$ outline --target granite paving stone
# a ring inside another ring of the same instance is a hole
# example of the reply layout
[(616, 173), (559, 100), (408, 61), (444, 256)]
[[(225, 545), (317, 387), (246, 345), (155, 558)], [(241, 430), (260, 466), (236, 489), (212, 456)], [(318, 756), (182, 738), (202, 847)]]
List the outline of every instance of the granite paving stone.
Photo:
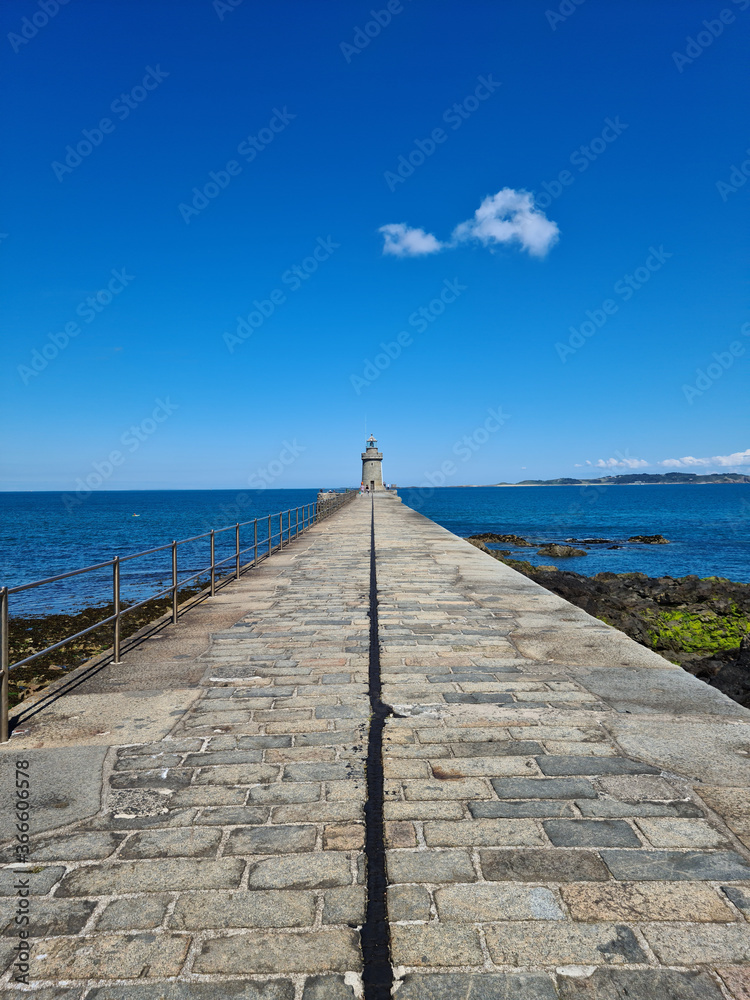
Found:
[[(750, 1000), (750, 859), (739, 843), (750, 849), (750, 711), (404, 505), (389, 492), (353, 501), (185, 615), (177, 629), (168, 629), (74, 689), (65, 719), (44, 708), (10, 745), (29, 754), (38, 775), (54, 774), (59, 786), (39, 797), (27, 872), (31, 927), (37, 934), (31, 984), (36, 1000), (209, 1000), (218, 995), (245, 1000), (363, 1000), (360, 931), (366, 919), (365, 764), (369, 736), (370, 528), (374, 509), (382, 701), (394, 707), (384, 731), (387, 903), (397, 1000), (719, 1000)], [(10, 964), (16, 876), (8, 852), (0, 872), (0, 960)], [(48, 766), (68, 746), (93, 740), (94, 758), (68, 791), (64, 770)], [(100, 717), (123, 695), (128, 706), (107, 733)], [(178, 691), (165, 708), (153, 676)], [(28, 990), (13, 990), (7, 971), (0, 987), (20, 999)]]

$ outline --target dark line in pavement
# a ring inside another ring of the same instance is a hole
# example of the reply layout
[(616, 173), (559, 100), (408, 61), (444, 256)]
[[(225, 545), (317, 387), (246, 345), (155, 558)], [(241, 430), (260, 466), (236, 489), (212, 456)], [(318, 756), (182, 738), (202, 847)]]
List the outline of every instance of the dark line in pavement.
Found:
[(386, 902), (387, 883), (383, 809), (384, 801), (384, 780), (382, 751), (385, 722), (393, 710), (380, 699), (382, 692), (379, 637), (374, 512), (374, 496), (372, 502), (370, 567), (370, 602), (369, 695), (371, 711), (366, 771), (367, 789), (367, 800), (364, 807), (365, 819), (365, 854), (367, 865), (367, 899), (366, 916), (361, 932), (363, 960), (363, 980), (365, 1000), (390, 1000), (393, 977), (390, 956), (390, 941)]

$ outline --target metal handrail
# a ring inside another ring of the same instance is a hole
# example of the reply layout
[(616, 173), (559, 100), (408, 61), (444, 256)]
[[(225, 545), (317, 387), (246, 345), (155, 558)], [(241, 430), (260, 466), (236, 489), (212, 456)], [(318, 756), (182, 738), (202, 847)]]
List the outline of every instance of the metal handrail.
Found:
[[(113, 624), (112, 659), (106, 662), (117, 664), (121, 662), (121, 620), (124, 615), (168, 594), (172, 595), (171, 623), (178, 624), (178, 591), (181, 586), (206, 574), (210, 574), (210, 584), (188, 607), (192, 607), (209, 596), (214, 596), (217, 589), (269, 557), (275, 551), (279, 551), (287, 544), (356, 495), (356, 491), (346, 491), (333, 506), (329, 503), (324, 506), (314, 502), (267, 517), (267, 538), (260, 541), (267, 544), (265, 553), (259, 553), (258, 518), (240, 522), (139, 552), (121, 556), (89, 566), (10, 588), (0, 587), (0, 743), (8, 742), (9, 696), (9, 675), (11, 670), (29, 663), (105, 625)], [(90, 626), (14, 663), (9, 664), (9, 634), (8, 623), (10, 595), (111, 566), (114, 613)], [(139, 602), (125, 607), (121, 606), (120, 563), (170, 549), (172, 584)], [(184, 579), (178, 580), (177, 547), (205, 538), (210, 538), (210, 564)], [(215, 555), (215, 535), (231, 530), (235, 531), (235, 551), (217, 562)], [(253, 524), (253, 540), (251, 545), (240, 548), (240, 528)], [(217, 581), (216, 570), (228, 562), (234, 562), (234, 571)], [(252, 559), (242, 565), (241, 556), (252, 551)], [(278, 530), (272, 530), (278, 516)]]

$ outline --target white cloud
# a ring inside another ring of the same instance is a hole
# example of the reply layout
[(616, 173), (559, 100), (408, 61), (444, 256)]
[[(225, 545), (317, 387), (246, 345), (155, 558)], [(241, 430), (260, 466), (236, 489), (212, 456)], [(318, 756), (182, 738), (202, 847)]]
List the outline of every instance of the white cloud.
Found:
[(674, 468), (707, 467), (721, 467), (744, 466), (750, 465), (750, 448), (744, 451), (731, 454), (701, 458), (687, 456), (677, 459), (666, 459), (656, 464), (664, 467)]
[(633, 458), (609, 458), (606, 460), (600, 459), (595, 463), (597, 468), (628, 468), (633, 469), (647, 467), (652, 464), (645, 460)]
[(437, 252), (444, 246), (432, 235), (419, 228), (410, 228), (405, 223), (383, 225), (378, 231), (384, 234), (384, 242), (383, 253), (398, 256), (419, 256)]
[(517, 243), (532, 256), (543, 257), (559, 239), (559, 229), (556, 223), (548, 219), (543, 212), (534, 206), (533, 194), (504, 187), (497, 194), (486, 197), (471, 218), (455, 227), (450, 241), (441, 242), (433, 235), (419, 228), (412, 228), (403, 223), (383, 225), (379, 230), (384, 236), (383, 253), (398, 256), (419, 256), (454, 247), (461, 243), (478, 242), (486, 247)]
[(496, 194), (485, 198), (471, 219), (458, 225), (453, 232), (453, 242), (462, 242), (477, 240), (485, 246), (516, 242), (532, 255), (543, 257), (559, 238), (559, 227), (547, 218), (541, 210), (534, 208), (533, 195), (528, 192), (504, 188)]

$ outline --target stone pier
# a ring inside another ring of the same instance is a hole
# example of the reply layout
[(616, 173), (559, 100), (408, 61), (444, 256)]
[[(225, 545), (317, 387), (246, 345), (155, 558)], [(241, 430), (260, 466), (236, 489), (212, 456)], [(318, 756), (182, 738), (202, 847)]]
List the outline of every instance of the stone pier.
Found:
[[(366, 903), (365, 804), (369, 718), (371, 516), (374, 509), (378, 633), (383, 701), (392, 708), (384, 734), (387, 907), (394, 996), (401, 1000), (746, 1000), (750, 997), (750, 711), (401, 504), (392, 494), (377, 492), (352, 503), (150, 641), (23, 722), (0, 754), (2, 773), (0, 904), (0, 988), (18, 997), (30, 990), (41, 1000), (377, 1000), (383, 994), (363, 991), (361, 935)], [(29, 863), (17, 864), (13, 804), (17, 761), (31, 784)], [(28, 985), (16, 981), (29, 941)]]

